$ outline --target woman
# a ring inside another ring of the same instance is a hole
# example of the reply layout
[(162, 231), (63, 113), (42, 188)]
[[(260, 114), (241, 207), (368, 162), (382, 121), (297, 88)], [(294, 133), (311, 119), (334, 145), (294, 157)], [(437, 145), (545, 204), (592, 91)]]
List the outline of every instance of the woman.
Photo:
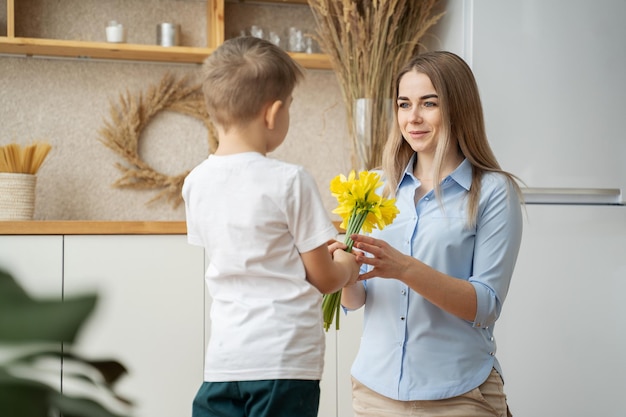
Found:
[(399, 74), (396, 82), (397, 120), (383, 153), (384, 194), (396, 198), (400, 213), (392, 225), (369, 236), (354, 235), (355, 247), (368, 254), (357, 254), (358, 260), (369, 267), (357, 283), (346, 286), (342, 293), (342, 304), (348, 311), (365, 306), (363, 337), (352, 369), (353, 385), (353, 405), (357, 416), (510, 416), (503, 389), (502, 372), (495, 355), (496, 349), (493, 331), (508, 290), (522, 236), (521, 193), (514, 176), (501, 169), (488, 144), (478, 89), (472, 71), (461, 58), (451, 52), (432, 52), (415, 56)]

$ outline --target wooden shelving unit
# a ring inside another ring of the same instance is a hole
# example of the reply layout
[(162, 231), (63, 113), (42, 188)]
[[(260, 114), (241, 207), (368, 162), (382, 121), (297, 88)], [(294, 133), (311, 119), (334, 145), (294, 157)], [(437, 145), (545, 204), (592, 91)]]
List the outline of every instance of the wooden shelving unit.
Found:
[[(28, 221), (0, 221), (0, 236), (5, 235), (78, 235), (85, 234), (89, 235), (134, 234), (186, 234), (186, 223), (183, 221), (90, 221), (76, 220), (72, 221), (68, 220), (30, 220)], [(341, 221), (333, 221), (338, 233), (345, 233), (344, 229), (340, 228)]]
[(0, 53), (30, 56), (39, 56), (62, 57), (93, 59), (108, 59), (138, 61), (165, 62), (190, 63), (200, 63), (214, 50), (211, 48), (185, 47), (180, 46), (166, 48), (154, 45), (124, 44), (118, 44), (103, 42), (90, 42), (59, 40), (28, 38), (0, 37)]
[[(26, 56), (39, 56), (73, 58), (179, 63), (200, 64), (216, 48), (224, 41), (224, 0), (207, 0), (207, 47), (188, 47), (184, 46), (170, 47), (164, 47), (156, 45), (76, 41), (23, 37), (15, 37), (15, 0), (7, 0), (7, 36), (0, 36), (0, 54), (6, 54)], [(331, 69), (328, 57), (322, 54), (290, 53), (294, 59), (306, 68), (317, 69)], [(272, 3), (307, 4), (305, 0), (263, 0), (263, 3)]]

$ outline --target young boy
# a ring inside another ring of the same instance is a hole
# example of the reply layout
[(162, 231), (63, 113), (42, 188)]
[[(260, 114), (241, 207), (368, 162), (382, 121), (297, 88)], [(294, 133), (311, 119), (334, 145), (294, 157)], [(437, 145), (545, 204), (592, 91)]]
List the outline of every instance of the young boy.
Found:
[(321, 294), (334, 292), (357, 279), (359, 268), (354, 256), (341, 250), (346, 247), (338, 242), (327, 245), (337, 234), (326, 212), (313, 179), (302, 167), (265, 157), (283, 142), (289, 127), (289, 112), (293, 89), (303, 77), (302, 69), (282, 50), (269, 42), (251, 37), (240, 37), (224, 42), (205, 62), (203, 68), (203, 89), (208, 110), (218, 131), (219, 143), (218, 149), (188, 175), (183, 187), (189, 243), (204, 246), (209, 263), (206, 273), (206, 283), (212, 298), (210, 339), (208, 345), (203, 383), (193, 403), (193, 417), (316, 417), (319, 405), (319, 382), (322, 373), (325, 342), (322, 323)]

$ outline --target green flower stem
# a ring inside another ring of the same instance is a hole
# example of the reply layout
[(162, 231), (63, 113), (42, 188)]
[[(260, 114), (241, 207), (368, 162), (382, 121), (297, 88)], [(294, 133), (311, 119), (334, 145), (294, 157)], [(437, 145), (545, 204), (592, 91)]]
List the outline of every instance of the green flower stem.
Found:
[(333, 321), (333, 319), (336, 315), (336, 329), (339, 330), (339, 315), (341, 296), (341, 290), (331, 294), (324, 294), (322, 305), (323, 313), (324, 327), (325, 331), (328, 331)]
[(346, 235), (344, 241), (347, 246), (346, 252), (351, 252), (353, 247), (354, 242), (351, 238), (351, 234), (359, 233), (366, 219), (368, 214), (367, 210), (359, 210), (355, 208), (348, 222), (348, 227), (346, 231)]
[[(331, 294), (324, 294), (322, 303), (324, 326), (325, 331), (327, 331), (335, 318), (335, 326), (336, 330), (339, 330), (339, 324), (341, 305), (341, 294), (342, 290), (341, 289), (336, 292)], [(353, 211), (349, 220), (344, 243), (348, 246), (346, 252), (352, 252), (354, 242), (350, 236), (355, 233), (359, 233), (368, 214), (368, 210), (358, 210), (356, 207)]]

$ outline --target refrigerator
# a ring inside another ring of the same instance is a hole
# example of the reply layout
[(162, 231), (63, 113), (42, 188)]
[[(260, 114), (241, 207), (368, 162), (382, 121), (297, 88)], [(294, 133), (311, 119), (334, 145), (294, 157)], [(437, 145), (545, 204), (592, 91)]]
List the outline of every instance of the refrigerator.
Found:
[(464, 2), (465, 24), (465, 55), (475, 73), (483, 102), (488, 135), (494, 151), (503, 168), (519, 176), (525, 183), (525, 222), (521, 248), (507, 298), (494, 331), (498, 345), (497, 354), (503, 368), (505, 387), (512, 413), (517, 417), (626, 417), (626, 205), (626, 31), (626, 0), (526, 0), (522, 1), (472, 0)]

